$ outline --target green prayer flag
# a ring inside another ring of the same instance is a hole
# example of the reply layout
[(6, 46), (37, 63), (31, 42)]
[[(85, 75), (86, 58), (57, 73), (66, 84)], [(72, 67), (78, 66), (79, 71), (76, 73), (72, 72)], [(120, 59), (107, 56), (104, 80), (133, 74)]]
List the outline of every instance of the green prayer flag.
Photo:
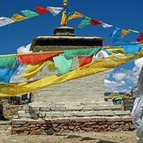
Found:
[(21, 10), (21, 11), (24, 15), (25, 17), (30, 18), (36, 16), (40, 15), (39, 14), (30, 10)]
[(16, 65), (16, 57), (14, 56), (3, 56), (5, 57), (0, 57), (0, 67), (3, 68), (14, 68)]
[(70, 71), (72, 67), (72, 59), (67, 60), (64, 56), (65, 55), (61, 55), (53, 58), (55, 64), (57, 75), (59, 75), (66, 74), (64, 73), (70, 72)]
[(81, 22), (78, 26), (78, 28), (83, 28), (91, 24), (91, 18), (87, 17), (85, 17), (85, 19), (81, 21)]
[(68, 50), (64, 50), (64, 55), (66, 59), (70, 59), (77, 56), (87, 56), (96, 55), (102, 48), (103, 47), (99, 47), (97, 48), (88, 48), (80, 49)]

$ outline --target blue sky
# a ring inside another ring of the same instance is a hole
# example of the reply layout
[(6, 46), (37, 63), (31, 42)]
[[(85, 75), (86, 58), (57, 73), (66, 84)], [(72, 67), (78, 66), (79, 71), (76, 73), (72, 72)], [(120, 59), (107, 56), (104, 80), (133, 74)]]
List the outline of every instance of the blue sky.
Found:
[[(74, 11), (77, 11), (89, 17), (121, 28), (138, 30), (138, 31), (142, 32), (143, 27), (142, 16), (142, 10), (143, 0), (122, 0), (118, 1), (112, 0), (107, 1), (99, 0), (69, 0), (69, 8)], [(21, 46), (25, 46), (30, 43), (34, 37), (41, 36), (52, 35), (54, 27), (59, 27), (60, 25), (61, 13), (55, 17), (50, 14), (46, 14), (32, 18), (19, 22), (11, 24), (6, 26), (0, 27), (0, 39), (1, 45), (0, 50), (0, 54), (7, 54), (16, 53), (18, 48)], [(8, 0), (0, 1), (0, 17), (4, 16), (11, 18), (13, 14), (21, 14), (20, 10), (26, 10), (24, 9), (33, 10), (37, 6), (41, 6), (46, 8), (48, 6), (62, 6), (63, 0)], [(82, 19), (73, 19), (75, 20), (69, 21), (68, 25), (73, 27), (77, 30), (75, 31), (76, 35), (89, 36), (97, 36), (102, 37), (106, 39), (104, 43), (105, 44), (111, 45), (110, 35), (114, 29), (112, 28), (105, 29), (101, 26), (89, 26), (83, 29), (78, 29), (78, 25)], [(115, 81), (121, 82), (117, 76), (126, 77), (118, 73), (125, 73), (125, 71), (132, 71), (136, 66), (132, 63), (131, 63), (113, 71), (112, 70), (112, 74), (108, 75), (107, 80), (112, 81), (112, 85)], [(117, 88), (120, 89), (127, 89), (127, 87), (130, 87), (134, 84), (130, 82), (126, 78), (125, 81), (122, 79), (126, 83), (119, 83), (123, 85)], [(134, 41), (139, 35), (135, 33), (132, 33), (127, 36), (128, 41)], [(112, 90), (112, 86), (110, 87)]]

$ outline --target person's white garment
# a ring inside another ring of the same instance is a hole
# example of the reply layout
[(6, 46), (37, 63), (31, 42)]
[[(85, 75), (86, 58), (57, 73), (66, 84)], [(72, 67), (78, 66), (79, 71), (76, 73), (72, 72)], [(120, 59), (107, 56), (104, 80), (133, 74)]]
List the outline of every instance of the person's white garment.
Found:
[(137, 96), (135, 100), (133, 109), (131, 115), (133, 120), (135, 124), (136, 130), (137, 139), (137, 143), (143, 143), (143, 67), (142, 67), (139, 77), (138, 83), (137, 86), (138, 84)]

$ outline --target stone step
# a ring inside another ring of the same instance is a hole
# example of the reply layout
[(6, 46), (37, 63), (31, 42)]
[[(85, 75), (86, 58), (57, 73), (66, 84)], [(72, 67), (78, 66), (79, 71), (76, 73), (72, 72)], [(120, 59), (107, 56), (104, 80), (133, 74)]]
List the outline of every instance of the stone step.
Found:
[(58, 118), (63, 117), (61, 118), (76, 117), (89, 117), (104, 116), (110, 116), (108, 117), (115, 116), (123, 116), (130, 115), (130, 111), (124, 111), (120, 110), (120, 111), (107, 110), (104, 110), (100, 111), (69, 111), (59, 112), (61, 111), (57, 112), (58, 111), (41, 112), (40, 111), (38, 112), (33, 113), (35, 112), (27, 113), (24, 111), (19, 111), (18, 114), (18, 118), (36, 118), (34, 119), (41, 118)]
[(72, 104), (74, 103), (68, 104), (50, 104), (52, 103), (48, 104), (36, 104), (38, 103), (34, 104), (33, 103), (29, 104), (29, 105), (27, 109), (25, 109), (27, 113), (28, 112), (40, 112), (38, 111), (42, 112), (55, 111), (59, 112), (60, 110), (60, 112), (75, 111), (93, 111), (108, 110), (122, 110), (122, 106), (121, 105), (117, 105), (101, 104), (99, 105), (98, 103), (98, 105), (93, 103), (83, 104)]

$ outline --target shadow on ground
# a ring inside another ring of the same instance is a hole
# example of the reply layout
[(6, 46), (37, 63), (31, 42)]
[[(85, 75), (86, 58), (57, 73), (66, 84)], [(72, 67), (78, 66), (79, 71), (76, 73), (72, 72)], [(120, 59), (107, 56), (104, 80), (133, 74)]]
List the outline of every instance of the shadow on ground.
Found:
[[(78, 135), (69, 135), (64, 139), (75, 139), (79, 138), (80, 141), (90, 141), (95, 140), (96, 142), (97, 143), (116, 143), (118, 142), (113, 142), (104, 140), (100, 140), (96, 138), (87, 137), (83, 137)], [(66, 136), (66, 134), (62, 135), (65, 136)]]

